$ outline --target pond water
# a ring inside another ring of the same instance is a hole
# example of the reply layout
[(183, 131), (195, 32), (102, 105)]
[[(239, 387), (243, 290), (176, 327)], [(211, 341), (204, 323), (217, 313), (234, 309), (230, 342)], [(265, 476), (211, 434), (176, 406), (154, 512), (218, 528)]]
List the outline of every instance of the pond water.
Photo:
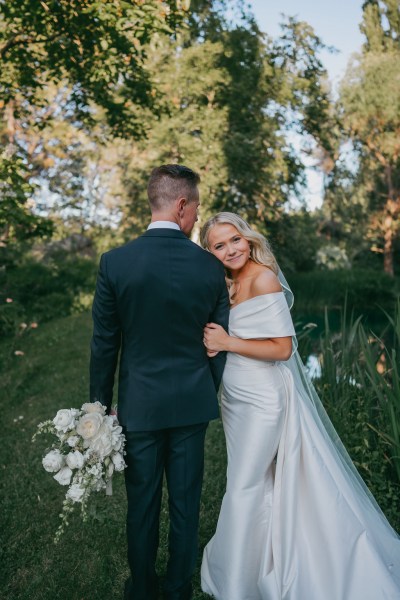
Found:
[[(301, 330), (308, 324), (314, 324), (309, 333), (311, 339), (318, 339), (325, 330), (325, 312), (298, 312), (293, 308), (292, 315), (297, 333)], [(354, 321), (362, 314), (362, 325), (378, 334), (381, 333), (388, 323), (387, 317), (382, 310), (377, 309), (372, 311), (368, 310), (362, 313), (357, 313), (352, 315), (350, 309), (347, 313), (347, 321)], [(333, 333), (340, 331), (342, 320), (342, 311), (338, 309), (329, 309), (327, 313), (330, 331)]]
[[(321, 366), (318, 355), (319, 338), (325, 333), (325, 314), (321, 312), (317, 312), (297, 313), (294, 309), (293, 316), (295, 327), (300, 340), (299, 344), (302, 356), (304, 357), (304, 364), (311, 379), (318, 379), (321, 375)], [(382, 311), (378, 309), (373, 311), (366, 310), (361, 322), (365, 328), (369, 329), (379, 336), (388, 324), (387, 316)], [(335, 334), (341, 330), (342, 316), (342, 311), (335, 309), (328, 310), (328, 321), (331, 334)], [(350, 310), (348, 314), (349, 320), (353, 322), (357, 319), (359, 315), (352, 315), (350, 320)]]
[(313, 379), (318, 379), (321, 375), (321, 365), (317, 355), (313, 354), (310, 354), (307, 359), (306, 364), (305, 362), (305, 367), (310, 378)]

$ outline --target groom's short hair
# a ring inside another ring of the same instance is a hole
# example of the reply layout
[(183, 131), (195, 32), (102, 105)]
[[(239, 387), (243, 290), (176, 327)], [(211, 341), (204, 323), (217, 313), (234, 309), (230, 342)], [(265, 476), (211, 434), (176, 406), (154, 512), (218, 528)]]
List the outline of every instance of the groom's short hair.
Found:
[(200, 176), (194, 171), (186, 166), (175, 164), (168, 164), (154, 168), (150, 176), (147, 189), (148, 196), (151, 209), (158, 210), (168, 207), (174, 201), (181, 196), (186, 196), (189, 202), (198, 198), (197, 187), (200, 182)]

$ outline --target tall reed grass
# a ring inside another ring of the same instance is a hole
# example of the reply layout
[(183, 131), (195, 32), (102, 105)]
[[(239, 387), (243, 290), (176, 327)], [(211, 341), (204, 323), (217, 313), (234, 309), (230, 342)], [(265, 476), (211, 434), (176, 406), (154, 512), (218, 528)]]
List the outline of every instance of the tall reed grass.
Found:
[(363, 319), (348, 313), (346, 303), (342, 311), (339, 331), (332, 331), (327, 312), (325, 318), (324, 330), (314, 349), (321, 367), (320, 373), (314, 384), (337, 431), (362, 476), (391, 522), (399, 530), (400, 524), (398, 501), (400, 490), (400, 303), (398, 302), (393, 317), (385, 312), (386, 324), (381, 332), (373, 332), (363, 323)]
[(365, 388), (370, 387), (382, 415), (379, 428), (370, 422), (370, 427), (379, 435), (387, 446), (387, 454), (397, 476), (398, 481), (400, 481), (400, 301), (398, 301), (393, 319), (387, 312), (388, 325), (385, 331), (380, 335), (368, 332), (361, 326), (358, 332), (363, 361), (358, 365), (359, 378)]

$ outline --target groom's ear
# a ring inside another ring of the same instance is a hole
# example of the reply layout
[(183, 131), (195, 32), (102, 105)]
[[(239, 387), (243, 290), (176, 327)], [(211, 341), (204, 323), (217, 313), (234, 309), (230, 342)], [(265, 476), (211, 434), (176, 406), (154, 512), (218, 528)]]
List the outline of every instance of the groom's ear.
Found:
[(188, 198), (182, 197), (177, 200), (177, 205), (179, 214), (182, 214), (188, 202), (187, 199)]

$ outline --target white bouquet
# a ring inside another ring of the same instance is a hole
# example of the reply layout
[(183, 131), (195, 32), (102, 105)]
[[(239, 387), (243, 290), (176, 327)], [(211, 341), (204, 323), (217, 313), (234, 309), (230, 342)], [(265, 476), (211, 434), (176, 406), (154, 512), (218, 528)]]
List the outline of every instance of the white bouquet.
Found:
[(62, 409), (58, 411), (54, 419), (39, 424), (37, 433), (33, 437), (31, 441), (35, 441), (37, 435), (44, 433), (50, 433), (55, 435), (57, 439), (45, 456), (42, 461), (43, 466), (47, 472), (54, 473), (54, 479), (61, 485), (68, 486), (61, 515), (61, 523), (55, 535), (56, 544), (68, 523), (68, 515), (73, 512), (76, 504), (80, 504), (83, 520), (87, 519), (87, 505), (89, 497), (93, 491), (99, 491), (104, 488), (109, 496), (112, 492), (111, 482), (114, 471), (123, 471), (126, 466), (124, 459), (124, 451), (125, 437), (115, 415), (109, 416), (105, 414), (105, 407), (99, 402), (83, 404), (82, 409)]

